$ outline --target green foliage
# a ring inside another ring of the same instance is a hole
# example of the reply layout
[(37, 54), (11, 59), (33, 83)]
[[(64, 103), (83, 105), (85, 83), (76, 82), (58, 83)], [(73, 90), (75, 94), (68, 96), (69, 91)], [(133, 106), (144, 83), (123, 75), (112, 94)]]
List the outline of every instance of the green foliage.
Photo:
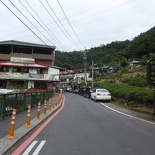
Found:
[[(90, 65), (91, 66), (93, 60), (96, 64), (117, 65), (119, 62), (121, 56), (121, 59), (124, 55), (124, 49), (126, 49), (130, 42), (128, 40), (126, 41), (120, 41), (112, 42), (111, 44), (103, 45), (99, 47), (95, 47), (88, 50), (87, 55), (87, 69)], [(77, 51), (71, 52), (64, 52), (56, 51), (55, 54), (55, 65), (61, 67), (69, 69), (77, 69), (84, 68), (83, 56), (82, 52)]]
[(129, 71), (129, 69), (128, 68), (124, 68), (122, 71), (122, 73), (128, 73)]
[[(127, 59), (132, 59), (136, 60), (136, 59), (141, 61), (143, 65), (146, 65), (146, 62), (150, 59), (155, 59), (155, 27), (144, 33), (142, 33), (131, 41), (128, 40), (124, 41), (115, 41), (105, 45), (104, 44), (98, 47), (94, 47), (89, 49), (87, 53), (87, 68), (92, 65), (92, 61), (97, 64), (101, 64), (101, 66), (105, 65), (106, 66), (114, 66), (117, 68), (123, 67), (124, 68), (120, 74), (116, 75), (104, 76), (104, 79), (109, 82), (107, 83), (96, 82), (96, 86), (106, 88), (112, 93), (112, 96), (126, 100), (128, 100), (128, 103), (138, 102), (142, 104), (152, 105), (153, 103), (153, 90), (151, 89), (146, 89), (142, 87), (146, 87), (146, 76), (137, 75), (136, 77), (125, 77), (125, 78), (121, 75), (124, 73), (129, 73), (130, 71), (126, 68), (128, 64)], [(56, 56), (55, 65), (61, 67), (69, 69), (80, 69), (84, 68), (84, 65), (82, 52), (78, 51), (70, 52), (64, 52), (56, 51)], [(94, 78), (97, 82), (101, 77), (96, 74), (94, 74)], [(116, 80), (118, 82), (122, 82), (125, 84), (116, 84)]]
[(146, 62), (150, 59), (149, 55), (144, 55), (141, 57), (141, 61), (143, 65), (146, 65)]
[(128, 64), (128, 63), (124, 58), (121, 62), (121, 66), (125, 68)]
[[(107, 65), (111, 66), (112, 65), (116, 66), (116, 68), (120, 62), (123, 67), (127, 67), (127, 61), (126, 63), (124, 59), (121, 58), (124, 58), (129, 59), (127, 58), (133, 59), (137, 58), (142, 61), (143, 65), (144, 63), (145, 65), (147, 60), (153, 57), (154, 59), (155, 47), (155, 27), (144, 33), (142, 33), (131, 41), (127, 40), (123, 41), (114, 41), (106, 45), (101, 45), (101, 46), (88, 49), (87, 56), (87, 67), (88, 69), (90, 65), (91, 66), (92, 61), (98, 64)], [(81, 51), (65, 52), (56, 51), (55, 55), (56, 57), (55, 61), (55, 65), (61, 67), (69, 69), (79, 69), (84, 68), (83, 55)]]
[(141, 87), (146, 87), (146, 77), (144, 76), (137, 75), (137, 77), (130, 77), (124, 78), (123, 77), (122, 82), (128, 84), (129, 85)]
[(80, 52), (64, 52), (56, 51), (55, 54), (55, 65), (60, 67), (70, 69), (70, 70), (79, 68), (83, 68), (84, 64), (83, 62), (82, 53)]
[(153, 94), (154, 94), (152, 89), (148, 89), (136, 87), (127, 85), (123, 85), (111, 83), (105, 83), (97, 82), (99, 83), (95, 83), (95, 86), (108, 89), (111, 92), (112, 96), (112, 97), (121, 98), (122, 98), (129, 101), (133, 101), (138, 103), (145, 104), (149, 106), (150, 104), (153, 105), (153, 97), (154, 99)]
[(130, 44), (127, 50), (127, 55), (130, 57), (135, 57), (140, 58), (145, 55), (150, 55), (148, 54), (152, 52), (153, 54), (155, 51), (155, 36), (154, 38), (155, 32), (155, 27), (154, 27), (148, 31), (144, 33), (142, 33), (137, 37), (135, 37), (133, 41)]
[(150, 59), (155, 60), (155, 53), (150, 53)]

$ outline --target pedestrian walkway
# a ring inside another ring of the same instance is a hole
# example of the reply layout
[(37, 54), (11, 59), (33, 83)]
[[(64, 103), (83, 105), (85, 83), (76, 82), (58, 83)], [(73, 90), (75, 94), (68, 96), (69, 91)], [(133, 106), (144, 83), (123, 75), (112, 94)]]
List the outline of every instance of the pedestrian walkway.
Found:
[[(26, 128), (27, 115), (27, 111), (22, 111), (24, 112), (19, 113), (16, 115), (15, 124), (15, 130), (14, 135), (17, 137), (13, 139), (8, 139), (7, 137), (9, 134), (10, 133), (11, 117), (7, 118), (3, 120), (0, 120), (0, 155), (1, 155), (5, 152), (11, 147), (18, 141), (35, 127), (38, 125), (50, 115), (56, 111), (61, 105), (61, 104), (58, 105), (53, 108), (52, 107), (50, 112), (48, 109), (49, 103), (47, 100), (46, 115), (44, 115), (44, 104), (41, 104), (40, 109), (40, 120), (36, 120), (38, 107), (33, 107), (31, 110), (31, 126), (30, 128)], [(57, 92), (54, 96), (54, 98), (58, 97), (59, 94)], [(62, 100), (61, 101), (62, 103)]]

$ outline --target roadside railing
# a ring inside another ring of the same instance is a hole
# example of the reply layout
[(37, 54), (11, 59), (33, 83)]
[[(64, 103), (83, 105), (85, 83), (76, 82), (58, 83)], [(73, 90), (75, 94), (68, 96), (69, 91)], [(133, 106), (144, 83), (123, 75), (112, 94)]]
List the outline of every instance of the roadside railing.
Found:
[[(46, 98), (44, 101), (44, 105), (43, 114), (40, 108), (41, 103), (39, 100), (37, 104), (38, 108), (37, 108), (35, 121), (40, 121), (40, 120), (45, 118), (45, 116), (50, 114), (57, 110), (62, 104), (63, 98), (62, 91), (60, 91), (60, 93), (56, 96), (54, 98), (54, 96), (49, 99), (48, 105), (49, 109), (47, 109), (46, 104)], [(10, 133), (7, 137), (8, 139), (12, 139), (16, 138), (15, 132), (15, 127), (16, 117), (19, 117), (17, 116), (16, 115), (16, 111), (15, 107), (12, 111), (12, 115), (10, 127)], [(28, 104), (27, 113), (27, 117), (26, 115), (24, 116), (28, 118), (27, 119), (25, 123), (26, 123), (25, 127), (27, 128), (31, 128), (31, 104)], [(18, 132), (16, 132), (17, 136), (18, 134)]]
[(38, 105), (36, 104), (40, 101), (41, 104), (43, 104), (45, 100), (49, 100), (54, 94), (53, 90), (51, 91), (41, 92), (25, 93), (17, 93), (1, 94), (0, 97), (0, 119), (3, 119), (7, 117), (12, 115), (12, 110), (15, 109), (16, 109), (17, 114), (18, 113), (26, 110), (28, 106), (28, 104), (31, 104), (31, 107), (34, 107)]

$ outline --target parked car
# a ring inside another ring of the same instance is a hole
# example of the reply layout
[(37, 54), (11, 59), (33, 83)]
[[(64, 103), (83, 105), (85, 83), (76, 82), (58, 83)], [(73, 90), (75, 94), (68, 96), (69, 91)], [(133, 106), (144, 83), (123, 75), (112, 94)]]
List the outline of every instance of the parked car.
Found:
[(68, 92), (72, 92), (72, 90), (71, 86), (67, 86), (66, 91)]
[(72, 90), (71, 86), (66, 86), (64, 89), (65, 92), (72, 92)]
[(98, 89), (95, 87), (87, 87), (84, 92), (84, 97), (89, 98), (91, 97), (91, 93), (92, 93), (94, 89)]
[(84, 94), (85, 87), (84, 89), (83, 87), (79, 89), (78, 94), (83, 96)]
[(72, 92), (76, 94), (78, 93), (78, 89), (74, 89)]
[(111, 99), (111, 93), (106, 89), (97, 89), (93, 90), (93, 92), (91, 94), (91, 99), (96, 100), (94, 101), (101, 100), (110, 101)]

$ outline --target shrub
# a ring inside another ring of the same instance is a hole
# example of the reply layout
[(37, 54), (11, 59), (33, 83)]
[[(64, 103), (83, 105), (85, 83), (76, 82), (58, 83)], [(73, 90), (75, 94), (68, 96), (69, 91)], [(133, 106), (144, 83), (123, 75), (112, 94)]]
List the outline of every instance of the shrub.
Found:
[(153, 102), (154, 94), (152, 89), (139, 88), (139, 87), (132, 86), (119, 84), (109, 83), (104, 83), (98, 82), (94, 84), (96, 85), (95, 86), (108, 89), (112, 94), (112, 97), (122, 98), (126, 100), (131, 101), (137, 102), (143, 104), (149, 104), (147, 105), (153, 104)]
[(125, 78), (121, 81), (124, 83), (127, 83), (129, 85), (141, 87), (145, 87), (146, 85), (146, 77), (142, 77), (138, 76), (137, 77), (133, 77)]

